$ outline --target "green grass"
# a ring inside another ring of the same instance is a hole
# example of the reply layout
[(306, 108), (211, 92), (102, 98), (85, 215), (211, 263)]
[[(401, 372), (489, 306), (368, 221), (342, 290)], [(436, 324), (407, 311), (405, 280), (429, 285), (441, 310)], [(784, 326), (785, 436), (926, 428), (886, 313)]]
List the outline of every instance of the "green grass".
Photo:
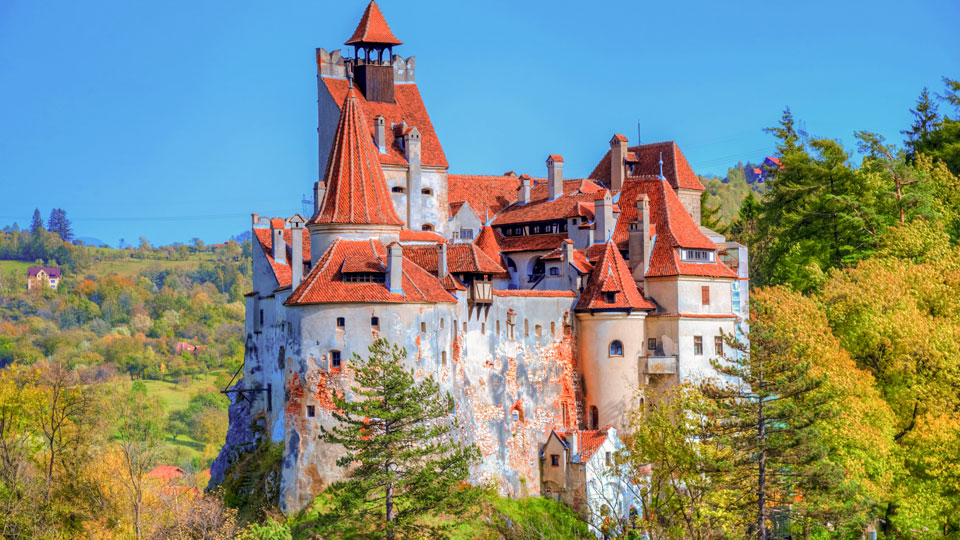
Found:
[(27, 268), (34, 265), (34, 263), (20, 261), (4, 260), (0, 260), (0, 272), (3, 276), (16, 275), (21, 275), (25, 280), (26, 276)]
[(180, 261), (124, 258), (126, 259), (100, 261), (91, 266), (86, 272), (99, 278), (105, 276), (113, 274), (131, 276), (135, 276), (145, 270), (152, 268), (157, 268), (165, 270), (172, 269), (183, 269), (188, 271), (197, 269), (202, 261), (195, 259)]
[(217, 391), (222, 390), (215, 385), (216, 377), (225, 371), (221, 370), (214, 370), (199, 376), (195, 380), (192, 376), (187, 384), (179, 384), (170, 381), (148, 380), (143, 380), (150, 394), (158, 396), (168, 412), (172, 412), (185, 409), (191, 397), (202, 390), (212, 389)]

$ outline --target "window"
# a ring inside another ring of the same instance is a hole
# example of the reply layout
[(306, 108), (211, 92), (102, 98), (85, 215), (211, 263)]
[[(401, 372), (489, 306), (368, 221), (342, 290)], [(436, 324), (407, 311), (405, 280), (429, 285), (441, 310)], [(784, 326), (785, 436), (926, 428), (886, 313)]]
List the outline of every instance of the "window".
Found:
[(500, 333), (500, 320), (497, 320), (496, 323), (496, 335), (499, 335)]
[(464, 321), (462, 324), (462, 330), (463, 332), (467, 332), (467, 321)]
[(420, 331), (421, 333), (425, 333), (426, 331), (426, 322), (424, 321), (423, 320), (420, 324)]
[(618, 340), (615, 340), (610, 343), (609, 348), (609, 356), (623, 356), (623, 347), (622, 342)]
[(541, 337), (542, 335), (542, 326), (540, 325), (535, 325), (535, 334), (537, 337)]
[(550, 266), (549, 272), (551, 276), (555, 276), (559, 275), (559, 268), (554, 266), (552, 266), (551, 268)]
[(391, 188), (391, 192), (393, 193), (404, 194), (405, 192), (405, 188), (400, 186), (395, 186)]
[(611, 304), (615, 303), (616, 301), (616, 292), (606, 292), (605, 295), (605, 299), (606, 303)]
[(721, 356), (723, 355), (723, 336), (715, 336), (715, 354)]
[(442, 351), (441, 354), (441, 365), (446, 366), (447, 362), (447, 353), (446, 351)]
[(612, 453), (610, 452), (606, 452), (605, 455), (605, 464), (608, 465), (608, 466), (612, 464)]
[(384, 283), (386, 275), (384, 273), (363, 272), (359, 273), (351, 273), (343, 274), (343, 281), (353, 283)]
[(528, 319), (524, 319), (524, 337), (529, 337), (529, 324)]
[(556, 327), (555, 322), (551, 322), (550, 325), (550, 330), (551, 336), (554, 336), (556, 332), (555, 327)]
[(656, 338), (648, 338), (647, 347), (648, 345), (648, 350), (655, 350), (657, 342)]
[(331, 368), (337, 369), (341, 367), (341, 351), (331, 351)]
[(702, 262), (700, 263), (713, 262), (715, 259), (715, 254), (713, 250), (691, 249), (681, 249), (681, 260), (688, 262)]
[(563, 403), (562, 406), (562, 427), (566, 427), (568, 423), (568, 407), (567, 403)]
[(315, 417), (315, 406), (313, 405), (309, 405), (306, 407), (307, 417)]
[(376, 327), (380, 326), (379, 325), (379, 318), (375, 316), (372, 316), (371, 319), (371, 326)]
[(590, 411), (590, 423), (591, 429), (595, 430), (598, 429), (599, 423), (599, 419), (598, 410), (596, 406), (591, 406)]
[(428, 223), (426, 223), (421, 226), (421, 230), (430, 232), (434, 231), (434, 226)]
[(474, 233), (473, 229), (470, 229), (464, 228), (460, 230), (460, 238), (466, 240), (470, 240), (474, 238)]
[(424, 195), (428, 196), (432, 196), (433, 194), (432, 190), (429, 188), (422, 188), (421, 190), (421, 194)]
[(709, 286), (702, 286), (701, 289), (702, 301), (702, 305), (706, 306), (710, 306), (710, 290)]
[(560, 457), (558, 454), (551, 454), (550, 457), (551, 463), (551, 467), (555, 468), (559, 467)]
[(694, 336), (694, 355), (703, 355), (703, 341), (702, 336)]
[(345, 326), (345, 318), (343, 317), (338, 317), (336, 320), (336, 326), (338, 330), (343, 330)]
[(516, 422), (520, 420), (520, 417), (519, 412), (517, 409), (513, 409), (512, 412), (512, 420)]
[(263, 309), (260, 309), (259, 312), (259, 323), (261, 327), (263, 326), (264, 322), (264, 313)]
[(439, 327), (441, 330), (444, 329), (445, 322), (443, 317), (440, 320)]

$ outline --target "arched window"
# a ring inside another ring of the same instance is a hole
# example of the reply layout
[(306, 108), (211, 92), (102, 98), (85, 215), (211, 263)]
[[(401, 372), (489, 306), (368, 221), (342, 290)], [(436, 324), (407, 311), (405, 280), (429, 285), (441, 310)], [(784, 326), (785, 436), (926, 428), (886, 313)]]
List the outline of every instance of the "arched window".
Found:
[(609, 356), (613, 357), (614, 356), (623, 356), (623, 347), (622, 342), (618, 340), (615, 340), (610, 343), (609, 348)]
[(422, 188), (421, 190), (421, 194), (427, 196), (432, 196), (433, 194), (432, 190), (429, 188)]
[(391, 192), (393, 193), (404, 194), (405, 192), (405, 188), (400, 186), (395, 186), (391, 188)]
[(431, 231), (431, 233), (434, 229), (433, 225), (426, 223), (421, 226), (421, 230), (424, 231)]
[(598, 410), (596, 406), (590, 406), (590, 425), (592, 430), (596, 430), (599, 429), (599, 417)]

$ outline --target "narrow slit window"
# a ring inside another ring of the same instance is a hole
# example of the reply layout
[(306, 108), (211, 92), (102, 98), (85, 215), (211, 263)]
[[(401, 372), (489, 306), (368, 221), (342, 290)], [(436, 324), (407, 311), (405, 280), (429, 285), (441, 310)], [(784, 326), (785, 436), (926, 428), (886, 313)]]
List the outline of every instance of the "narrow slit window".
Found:
[(694, 336), (694, 355), (703, 355), (703, 340), (702, 336)]
[(307, 417), (315, 417), (315, 406), (313, 405), (309, 405), (306, 407)]

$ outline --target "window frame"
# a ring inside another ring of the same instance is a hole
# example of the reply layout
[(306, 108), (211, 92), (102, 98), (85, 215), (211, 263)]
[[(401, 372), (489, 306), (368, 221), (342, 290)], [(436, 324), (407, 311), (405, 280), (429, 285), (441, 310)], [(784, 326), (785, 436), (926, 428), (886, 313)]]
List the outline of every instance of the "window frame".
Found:
[(330, 350), (330, 369), (340, 369), (342, 366), (342, 355), (341, 351), (337, 350)]
[[(624, 347), (622, 341), (618, 339), (613, 339), (608, 345), (608, 357), (624, 357)], [(616, 347), (616, 352), (614, 351)]]
[(703, 356), (703, 337), (696, 334), (693, 338), (693, 343), (694, 355), (699, 356)]

